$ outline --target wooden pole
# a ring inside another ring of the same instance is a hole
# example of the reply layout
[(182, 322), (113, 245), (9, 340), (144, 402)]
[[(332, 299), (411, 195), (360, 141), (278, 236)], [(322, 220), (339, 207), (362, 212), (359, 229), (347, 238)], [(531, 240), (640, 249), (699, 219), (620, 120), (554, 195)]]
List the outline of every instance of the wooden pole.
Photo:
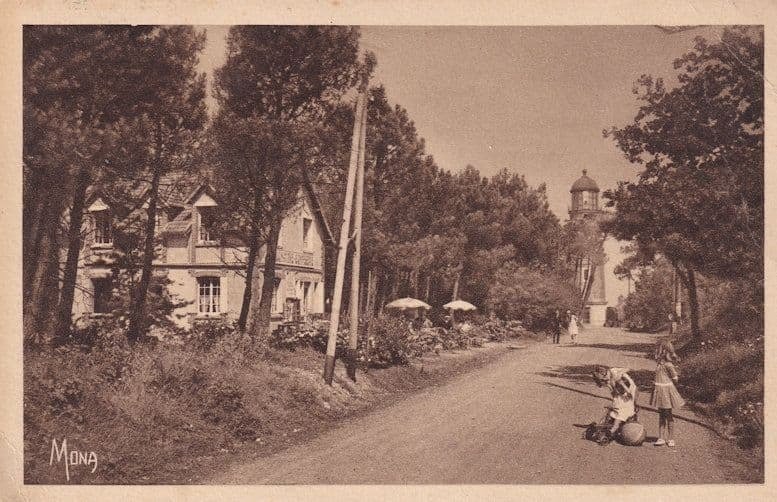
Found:
[(365, 152), (367, 108), (366, 98), (361, 115), (360, 133), (357, 163), (353, 232), (354, 238), (354, 251), (352, 257), (350, 301), (349, 308), (350, 314), (349, 343), (346, 363), (347, 375), (356, 382), (356, 372), (359, 322), (360, 273), (361, 243), (363, 201)]
[(359, 93), (356, 104), (349, 168), (347, 176), (343, 216), (339, 241), (336, 272), (331, 311), (324, 371), (324, 379), (326, 384), (331, 385), (335, 366), (335, 357), (344, 279), (346, 258), (349, 240), (349, 231), (356, 173), (357, 169), (358, 154), (361, 130), (361, 117), (365, 103), (365, 97), (363, 93)]

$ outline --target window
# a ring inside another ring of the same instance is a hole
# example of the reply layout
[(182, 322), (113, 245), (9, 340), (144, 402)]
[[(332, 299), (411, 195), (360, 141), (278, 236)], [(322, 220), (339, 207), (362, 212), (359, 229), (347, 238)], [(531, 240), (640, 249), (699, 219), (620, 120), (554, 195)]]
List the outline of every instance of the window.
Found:
[(220, 312), (220, 277), (200, 277), (198, 280), (198, 297), (199, 313), (207, 314)]
[(93, 212), (94, 226), (94, 244), (112, 244), (112, 228), (110, 215), (108, 210), (104, 210), (100, 211)]
[(199, 227), (199, 241), (202, 243), (209, 243), (215, 241), (214, 229), (215, 227), (215, 211), (211, 208), (202, 207), (198, 209), (200, 222)]
[(156, 232), (160, 231), (162, 224), (162, 213), (159, 207), (157, 210), (155, 214), (155, 225), (154, 227)]
[(312, 220), (308, 218), (303, 218), (303, 250), (310, 250), (310, 231), (312, 224)]
[(92, 279), (93, 287), (93, 313), (103, 314), (110, 313), (111, 287), (111, 282), (109, 278), (98, 278)]

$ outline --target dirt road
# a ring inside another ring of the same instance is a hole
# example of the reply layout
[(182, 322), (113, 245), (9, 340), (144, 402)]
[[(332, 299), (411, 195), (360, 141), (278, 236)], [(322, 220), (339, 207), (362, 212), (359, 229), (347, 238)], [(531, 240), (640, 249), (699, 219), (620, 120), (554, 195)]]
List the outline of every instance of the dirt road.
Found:
[[(577, 346), (565, 345), (570, 340), (562, 338), (562, 346), (540, 343), (510, 352), (493, 363), (440, 386), (417, 393), (396, 404), (351, 421), (307, 443), (266, 458), (235, 463), (208, 482), (250, 484), (463, 484), (660, 483), (730, 483), (754, 481), (753, 467), (734, 447), (700, 424), (691, 411), (679, 411), (676, 427), (677, 448), (655, 447), (650, 442), (638, 448), (612, 444), (604, 448), (581, 438), (583, 429), (576, 426), (600, 418), (609, 399), (605, 390), (596, 388), (589, 376), (593, 364), (627, 367), (640, 386), (651, 387), (654, 364), (643, 355), (653, 347), (654, 336), (627, 333), (615, 328), (589, 328), (580, 335)], [(649, 437), (657, 435), (657, 413), (644, 408), (639, 415)], [(640, 404), (648, 404), (649, 390), (639, 395)]]

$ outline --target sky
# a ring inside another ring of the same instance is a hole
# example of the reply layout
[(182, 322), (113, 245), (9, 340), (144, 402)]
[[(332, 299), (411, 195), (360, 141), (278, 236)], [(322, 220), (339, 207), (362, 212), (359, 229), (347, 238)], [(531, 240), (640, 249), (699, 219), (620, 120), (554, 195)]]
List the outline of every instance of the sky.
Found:
[[(389, 101), (405, 108), (439, 167), (456, 172), (471, 164), (487, 177), (504, 168), (523, 175), (532, 187), (545, 183), (551, 209), (563, 222), (567, 217), (571, 186), (585, 168), (602, 191), (616, 186), (619, 180), (632, 180), (639, 170), (624, 158), (611, 139), (603, 138), (602, 130), (630, 123), (640, 105), (631, 89), (642, 73), (664, 78), (671, 86), (675, 81), (672, 61), (692, 48), (696, 35), (718, 41), (722, 27), (700, 27), (670, 35), (654, 26), (463, 27), (459, 26), (362, 26), (361, 48), (376, 53), (378, 65), (371, 83), (385, 85)], [(227, 26), (209, 26), (208, 43), (201, 59), (201, 68), (210, 75), (224, 61)], [(608, 242), (607, 286), (610, 303), (626, 292), (627, 284), (613, 280), (612, 269), (620, 260), (619, 243)]]

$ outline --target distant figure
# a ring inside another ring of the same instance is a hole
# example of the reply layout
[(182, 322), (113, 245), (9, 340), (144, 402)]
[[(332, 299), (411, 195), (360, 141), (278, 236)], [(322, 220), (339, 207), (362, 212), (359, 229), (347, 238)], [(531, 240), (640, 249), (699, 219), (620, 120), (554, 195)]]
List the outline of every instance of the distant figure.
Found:
[(568, 329), (569, 334), (571, 338), (571, 341), (574, 345), (576, 342), (576, 338), (579, 333), (579, 322), (577, 317), (575, 314), (568, 311), (569, 316)]
[(553, 344), (560, 344), (560, 336), (564, 321), (559, 310), (560, 309), (556, 309), (554, 313), (552, 329)]
[(678, 380), (678, 372), (674, 363), (679, 361), (671, 342), (668, 337), (659, 341), (654, 354), (657, 364), (655, 375), (654, 388), (651, 398), (650, 404), (658, 409), (659, 415), (659, 437), (653, 445), (658, 446), (666, 445), (670, 447), (675, 447), (674, 434), (673, 408), (682, 407), (685, 403), (674, 385)]
[(678, 326), (676, 314), (671, 313), (668, 315), (669, 323), (669, 333), (672, 334), (676, 334)]

